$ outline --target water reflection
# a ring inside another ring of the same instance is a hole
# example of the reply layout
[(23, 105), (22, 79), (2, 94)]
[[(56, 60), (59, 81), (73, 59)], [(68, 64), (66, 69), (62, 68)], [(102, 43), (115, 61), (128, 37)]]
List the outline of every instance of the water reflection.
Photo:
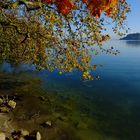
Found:
[(4, 64), (0, 64), (0, 72), (14, 73), (18, 73), (25, 72), (34, 71), (35, 69), (36, 68), (32, 65), (26, 64), (12, 65), (8, 63), (2, 63)]
[(131, 41), (126, 41), (127, 46), (130, 47), (140, 47), (140, 41), (133, 41), (129, 40)]

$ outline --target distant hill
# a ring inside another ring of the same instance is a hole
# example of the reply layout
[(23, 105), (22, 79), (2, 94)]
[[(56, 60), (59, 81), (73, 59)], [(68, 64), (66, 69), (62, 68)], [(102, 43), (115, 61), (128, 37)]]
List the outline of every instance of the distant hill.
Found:
[(128, 34), (127, 36), (120, 39), (121, 40), (140, 40), (140, 33), (131, 33), (133, 34)]

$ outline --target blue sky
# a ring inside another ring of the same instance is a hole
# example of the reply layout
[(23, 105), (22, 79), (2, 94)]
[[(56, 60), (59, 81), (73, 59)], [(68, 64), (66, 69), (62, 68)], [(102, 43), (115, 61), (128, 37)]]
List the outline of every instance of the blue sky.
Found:
[[(140, 33), (140, 0), (127, 0), (128, 4), (130, 5), (131, 11), (128, 15), (127, 20), (127, 25), (130, 29), (128, 33)], [(110, 30), (111, 38), (113, 39), (117, 39), (121, 37), (116, 35), (117, 34), (112, 33), (111, 27), (109, 30)]]
[(139, 32), (140, 34), (140, 0), (127, 0), (130, 5), (131, 9), (131, 13), (129, 13), (127, 21), (128, 23), (128, 28), (129, 26), (131, 30), (129, 32), (133, 33), (134, 32)]

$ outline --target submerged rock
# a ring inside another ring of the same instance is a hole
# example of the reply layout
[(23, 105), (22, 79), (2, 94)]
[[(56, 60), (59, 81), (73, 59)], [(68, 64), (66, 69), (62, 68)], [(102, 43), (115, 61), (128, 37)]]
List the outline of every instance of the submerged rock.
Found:
[(52, 122), (51, 121), (47, 121), (41, 124), (43, 127), (51, 127), (52, 126)]
[(41, 140), (41, 136), (40, 132), (37, 132), (36, 135), (36, 140)]
[(13, 110), (16, 106), (16, 102), (12, 100), (9, 100), (8, 102), (8, 106), (10, 106)]
[(12, 108), (13, 110), (16, 106), (16, 102), (12, 100), (6, 101), (8, 100), (0, 98), (0, 112), (3, 113), (9, 113)]
[(26, 130), (21, 130), (21, 135), (24, 136), (28, 136), (29, 134), (30, 133)]
[(5, 139), (8, 140), (41, 140), (41, 136), (40, 132), (36, 131), (38, 132), (34, 131), (30, 133), (26, 130), (20, 130), (18, 131), (14, 131), (12, 132), (10, 137)]
[(48, 121), (44, 123), (46, 124), (46, 125), (50, 127), (52, 126), (52, 122), (50, 121)]
[(0, 112), (4, 113), (8, 113), (10, 111), (9, 108), (4, 106), (5, 107), (0, 107)]

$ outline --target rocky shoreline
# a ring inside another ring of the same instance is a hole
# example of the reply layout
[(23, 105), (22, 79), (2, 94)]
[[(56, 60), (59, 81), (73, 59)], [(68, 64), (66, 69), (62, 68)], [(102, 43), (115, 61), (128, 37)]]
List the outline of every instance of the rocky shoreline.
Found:
[[(1, 105), (0, 107), (0, 111), (1, 109), (0, 116), (0, 140), (50, 140), (48, 139), (57, 140), (70, 139), (79, 140), (79, 139), (75, 134), (76, 129), (75, 131), (71, 126), (69, 126), (70, 122), (75, 127), (77, 127), (75, 129), (80, 126), (81, 127), (77, 122), (73, 122), (71, 119), (66, 117), (60, 113), (52, 112), (52, 109), (48, 110), (43, 107), (50, 106), (47, 108), (51, 108), (49, 98), (48, 100), (45, 96), (35, 95), (28, 95), (28, 100), (26, 95), (13, 95), (8, 98), (11, 98)], [(31, 101), (31, 97), (33, 102), (37, 102), (39, 101), (41, 105), (40, 107), (35, 104), (31, 104), (31, 105), (27, 102)], [(14, 96), (15, 100), (15, 101), (10, 99)], [(41, 111), (42, 109), (47, 111)], [(88, 126), (82, 125), (82, 126), (86, 127)], [(2, 100), (1, 97), (0, 100)], [(2, 109), (5, 108), (5, 110)], [(43, 104), (48, 104), (46, 105)], [(31, 107), (28, 106), (30, 105)]]
[[(16, 102), (13, 100), (9, 100), (7, 95), (7, 97), (1, 96), (0, 99), (0, 140), (41, 140), (41, 136), (40, 132), (37, 131), (29, 132), (26, 130), (15, 130), (14, 126), (12, 124), (12, 118), (13, 120), (12, 115), (13, 115), (12, 113), (13, 109), (17, 108), (16, 107)], [(51, 124), (47, 122), (46, 125), (52, 126), (51, 125)]]
[[(5, 113), (1, 112), (0, 115), (0, 140), (40, 140), (40, 139), (37, 139), (37, 133), (39, 133), (41, 137), (40, 136), (41, 140), (82, 140), (86, 139), (80, 137), (87, 137), (83, 132), (87, 132), (91, 124), (92, 126), (92, 122), (86, 114), (88, 110), (84, 109), (78, 111), (77, 99), (72, 96), (60, 92), (55, 90), (51, 92), (43, 89), (41, 86), (40, 80), (32, 78), (27, 78), (23, 75), (22, 77), (18, 76), (12, 76), (0, 75), (0, 94), (1, 100), (5, 100), (2, 107), (7, 107)], [(97, 135), (97, 137), (100, 137), (96, 132), (90, 131), (90, 135)], [(9, 101), (14, 103), (15, 107), (10, 107), (8, 104)], [(27, 136), (23, 135), (22, 132), (28, 132)]]
[[(0, 88), (0, 100), (1, 104), (0, 109), (0, 140), (67, 140), (71, 139), (75, 140), (79, 140), (79, 135), (78, 137), (76, 133), (78, 127), (82, 127), (86, 128), (86, 125), (81, 125), (81, 123), (77, 122), (78, 118), (73, 120), (72, 115), (72, 110), (75, 106), (72, 98), (66, 98), (59, 95), (53, 93), (49, 94), (45, 91), (40, 88), (40, 80), (29, 79), (26, 81), (17, 79), (13, 79), (13, 77), (9, 76), (2, 75), (0, 78), (1, 85)], [(66, 102), (61, 103), (63, 97)], [(26, 135), (22, 133), (26, 131)]]

